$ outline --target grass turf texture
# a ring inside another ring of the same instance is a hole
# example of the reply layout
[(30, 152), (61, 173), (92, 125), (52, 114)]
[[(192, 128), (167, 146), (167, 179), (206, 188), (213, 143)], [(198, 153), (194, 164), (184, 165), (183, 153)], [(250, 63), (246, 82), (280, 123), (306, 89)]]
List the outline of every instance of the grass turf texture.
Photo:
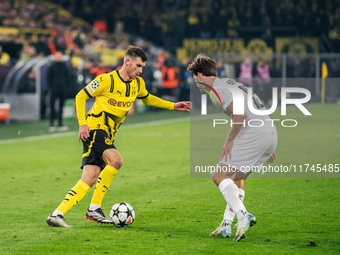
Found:
[[(125, 201), (131, 204), (136, 212), (136, 220), (129, 228), (119, 229), (112, 226), (100, 225), (85, 219), (85, 213), (90, 201), (93, 189), (89, 193), (82, 201), (66, 214), (67, 223), (75, 227), (70, 229), (48, 227), (45, 222), (46, 218), (56, 207), (81, 176), (80, 164), (82, 147), (77, 141), (77, 134), (57, 138), (0, 144), (1, 158), (0, 171), (2, 175), (0, 181), (1, 193), (0, 197), (1, 209), (0, 248), (1, 254), (224, 254), (228, 253), (243, 254), (305, 254), (309, 253), (322, 254), (339, 254), (340, 250), (339, 234), (340, 230), (339, 207), (340, 202), (339, 179), (248, 179), (246, 185), (245, 206), (258, 218), (258, 224), (247, 232), (247, 238), (237, 243), (229, 239), (215, 239), (207, 237), (222, 220), (225, 203), (219, 191), (209, 179), (198, 179), (190, 178), (189, 165), (189, 120), (175, 120), (171, 123), (141, 127), (121, 129), (117, 136), (116, 145), (124, 159), (123, 167), (113, 181), (103, 201), (103, 209), (108, 214), (111, 206), (117, 202)], [(340, 105), (311, 105), (307, 108), (312, 112), (313, 118), (308, 119), (292, 109), (290, 117), (298, 119), (303, 127), (294, 129), (284, 129), (278, 126), (279, 138), (278, 158), (276, 164), (285, 164), (286, 159), (292, 161), (297, 158), (312, 162), (326, 162), (339, 163), (339, 135), (340, 121), (338, 115)], [(33, 136), (40, 133), (33, 126), (47, 124), (46, 123), (14, 123), (9, 126), (0, 126), (1, 133), (20, 128), (23, 134), (28, 128)], [(151, 116), (147, 115), (148, 120), (169, 117), (167, 113), (158, 113)], [(133, 115), (131, 122), (137, 121), (139, 117)]]

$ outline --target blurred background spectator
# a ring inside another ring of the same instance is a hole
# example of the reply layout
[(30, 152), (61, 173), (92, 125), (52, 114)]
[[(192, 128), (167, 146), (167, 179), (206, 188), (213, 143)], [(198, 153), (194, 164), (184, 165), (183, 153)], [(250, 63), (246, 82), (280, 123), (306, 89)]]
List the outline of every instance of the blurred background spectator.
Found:
[(240, 69), (238, 77), (240, 82), (247, 86), (252, 86), (252, 81), (254, 69), (253, 71), (253, 65), (251, 60), (248, 56), (240, 65)]
[[(57, 129), (54, 125), (57, 119), (58, 125), (58, 130), (67, 130), (67, 127), (63, 125), (63, 110), (65, 101), (67, 97), (68, 92), (70, 89), (71, 79), (69, 69), (63, 61), (63, 56), (62, 52), (58, 51), (54, 56), (54, 60), (48, 69), (47, 74), (47, 82), (49, 90), (49, 94), (50, 102), (49, 106), (50, 114), (50, 126), (49, 131), (56, 131)], [(56, 102), (58, 106), (56, 108)]]
[(259, 59), (256, 66), (256, 76), (255, 74), (256, 80), (256, 85), (257, 85), (254, 90), (257, 95), (264, 101), (265, 105), (267, 105), (271, 106), (272, 104), (272, 94), (271, 77), (269, 64), (264, 61), (263, 59)]

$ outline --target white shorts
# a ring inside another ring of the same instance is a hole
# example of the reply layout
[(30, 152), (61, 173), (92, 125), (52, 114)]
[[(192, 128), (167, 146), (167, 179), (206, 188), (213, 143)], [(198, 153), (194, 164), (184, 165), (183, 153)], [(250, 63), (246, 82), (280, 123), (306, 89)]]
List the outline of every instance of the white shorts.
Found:
[(277, 133), (257, 134), (242, 134), (234, 140), (234, 143), (231, 152), (231, 159), (227, 159), (223, 158), (224, 159), (218, 163), (221, 163), (227, 165), (234, 170), (240, 171), (244, 173), (255, 172), (259, 172), (262, 168), (263, 163), (268, 160), (275, 151), (277, 144)]

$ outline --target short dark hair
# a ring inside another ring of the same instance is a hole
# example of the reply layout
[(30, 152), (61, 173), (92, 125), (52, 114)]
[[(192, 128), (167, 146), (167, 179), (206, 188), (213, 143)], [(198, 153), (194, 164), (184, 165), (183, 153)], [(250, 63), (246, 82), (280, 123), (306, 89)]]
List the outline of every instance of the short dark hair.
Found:
[(143, 62), (145, 62), (147, 61), (147, 57), (144, 51), (139, 47), (130, 45), (127, 50), (124, 56), (124, 58), (129, 57), (130, 57), (134, 59), (138, 57), (140, 57)]
[(187, 70), (195, 75), (197, 75), (198, 72), (202, 73), (205, 76), (217, 76), (217, 73), (216, 62), (212, 59), (208, 57), (198, 55), (188, 67)]

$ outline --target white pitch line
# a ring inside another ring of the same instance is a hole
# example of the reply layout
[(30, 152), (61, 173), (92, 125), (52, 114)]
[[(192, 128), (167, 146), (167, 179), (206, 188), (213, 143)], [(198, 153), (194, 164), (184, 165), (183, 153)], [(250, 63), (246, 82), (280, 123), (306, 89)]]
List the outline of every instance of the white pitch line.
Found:
[[(8, 139), (4, 140), (0, 140), (0, 145), (2, 144), (6, 144), (18, 142), (24, 142), (29, 141), (42, 140), (52, 138), (56, 138), (75, 135), (78, 134), (78, 131), (68, 131), (70, 132), (65, 132), (49, 134), (19, 138)], [(150, 126), (159, 125), (178, 122), (191, 119), (188, 117), (180, 117), (182, 118), (177, 118), (165, 120), (152, 121), (148, 122), (130, 124), (124, 125), (122, 126), (122, 130), (133, 128), (136, 128)]]
[(70, 132), (55, 133), (51, 134), (47, 134), (38, 136), (34, 136), (19, 138), (8, 139), (4, 140), (0, 140), (0, 145), (2, 144), (6, 144), (18, 142), (32, 141), (39, 140), (47, 139), (52, 138), (56, 138), (73, 135), (77, 133), (76, 131), (68, 131)]

